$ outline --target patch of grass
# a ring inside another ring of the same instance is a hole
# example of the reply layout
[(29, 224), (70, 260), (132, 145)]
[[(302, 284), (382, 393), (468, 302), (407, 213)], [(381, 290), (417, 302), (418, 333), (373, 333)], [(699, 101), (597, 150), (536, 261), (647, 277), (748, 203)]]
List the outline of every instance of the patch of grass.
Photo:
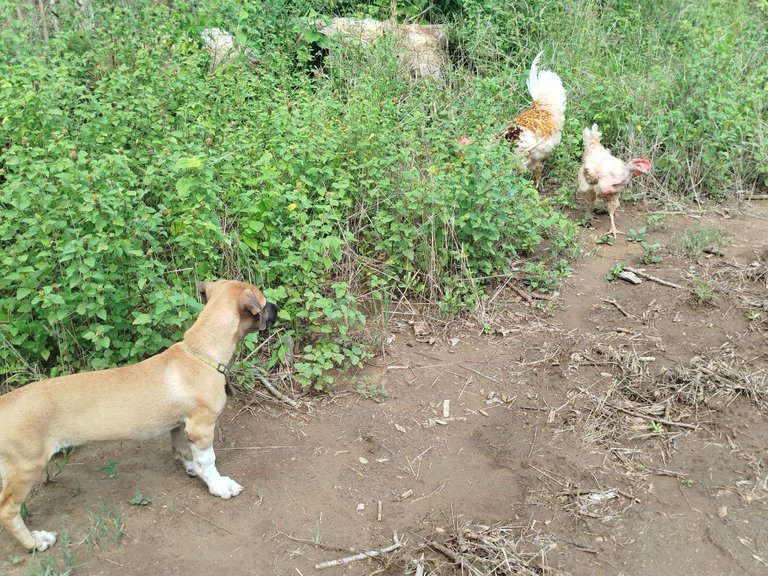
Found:
[(694, 283), (693, 290), (693, 294), (697, 304), (702, 305), (712, 303), (714, 299), (715, 289), (711, 281), (700, 277), (695, 272), (691, 271), (688, 274)]
[(656, 230), (654, 231), (665, 230), (667, 227), (667, 215), (662, 213), (650, 213), (645, 218), (646, 224), (649, 230)]
[[(24, 576), (71, 576), (76, 573), (76, 560), (74, 552), (72, 548), (70, 536), (66, 529), (60, 530), (56, 549), (41, 555), (39, 560), (31, 562), (26, 568), (24, 572)], [(24, 561), (21, 557), (14, 557), (11, 562), (18, 564)], [(36, 558), (39, 553), (35, 553)]]
[(370, 378), (359, 378), (355, 385), (355, 392), (361, 396), (379, 403), (383, 401), (389, 395), (385, 385), (382, 383), (371, 382)]
[(97, 511), (93, 511), (89, 512), (90, 520), (90, 525), (85, 539), (90, 547), (98, 546), (103, 547), (105, 543), (117, 544), (121, 540), (123, 533), (124, 519), (125, 515), (124, 512), (114, 505), (103, 504), (98, 507)]
[(690, 258), (696, 258), (702, 255), (706, 249), (710, 249), (722, 251), (732, 236), (731, 232), (706, 224), (690, 227), (685, 229), (673, 237), (671, 245), (675, 253), (682, 256), (686, 256)]
[(116, 478), (119, 476), (119, 472), (117, 470), (118, 463), (111, 459), (107, 459), (104, 465), (100, 467), (98, 471), (103, 474), (105, 474), (110, 478)]

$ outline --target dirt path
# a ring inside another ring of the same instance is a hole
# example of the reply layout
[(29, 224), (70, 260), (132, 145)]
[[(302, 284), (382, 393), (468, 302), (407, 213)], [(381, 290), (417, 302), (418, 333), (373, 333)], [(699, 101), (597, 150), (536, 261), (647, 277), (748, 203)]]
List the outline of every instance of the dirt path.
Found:
[[(670, 215), (665, 230), (648, 234), (667, 248), (681, 229), (706, 222), (734, 233), (722, 256), (676, 257), (663, 248), (664, 261), (646, 268), (655, 275), (687, 287), (682, 291), (646, 281), (637, 286), (604, 280), (616, 261), (638, 267), (642, 248), (621, 238), (611, 246), (598, 245), (585, 232), (585, 254), (556, 301), (528, 303), (506, 292), (486, 308), (486, 320), (496, 333), (482, 337), (475, 325), (454, 326), (433, 345), (415, 341), (406, 315), (394, 314), (390, 328), (395, 340), (355, 381), (386, 387), (388, 394), (379, 404), (350, 392), (314, 402), (299, 414), (268, 402), (247, 407), (233, 400), (222, 417), (218, 456), (220, 469), (246, 487), (242, 495), (228, 503), (212, 497), (171, 458), (167, 441), (104, 444), (77, 449), (62, 473), (35, 493), (29, 503), (31, 526), (68, 532), (70, 544), (50, 554), (27, 559), (5, 533), (0, 535), (0, 572), (11, 574), (44, 573), (44, 565), (73, 566), (75, 575), (200, 574), (310, 575), (318, 562), (390, 544), (395, 530), (407, 544), (388, 564), (371, 560), (321, 571), (329, 575), (416, 574), (414, 560), (424, 555), (425, 574), (462, 574), (444, 554), (421, 548), (428, 541), (443, 543), (472, 559), (501, 549), (530, 565), (530, 573), (499, 570), (498, 574), (646, 575), (663, 574), (768, 574), (768, 429), (764, 411), (767, 403), (768, 333), (768, 207), (765, 202), (742, 206), (738, 217)], [(696, 305), (689, 270), (708, 282), (710, 303)], [(646, 213), (631, 208), (620, 215), (622, 226), (640, 228)], [(144, 506), (128, 504), (138, 491), (150, 502)]]

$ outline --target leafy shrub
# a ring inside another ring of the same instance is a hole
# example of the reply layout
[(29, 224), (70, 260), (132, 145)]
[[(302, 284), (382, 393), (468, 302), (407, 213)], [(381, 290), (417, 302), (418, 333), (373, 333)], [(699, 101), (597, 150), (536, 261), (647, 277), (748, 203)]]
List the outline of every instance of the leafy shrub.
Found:
[[(291, 18), (277, 18), (279, 3), (213, 3), (199, 10), (177, 2), (174, 11), (154, 3), (136, 1), (133, 11), (119, 6), (98, 11), (92, 30), (61, 20), (59, 32), (45, 45), (0, 33), (0, 49), (15, 56), (0, 62), (0, 162), (4, 218), (0, 222), (0, 358), (7, 378), (40, 370), (48, 374), (111, 366), (144, 358), (179, 338), (200, 308), (191, 296), (195, 278), (240, 277), (266, 287), (267, 296), (281, 305), (280, 320), (266, 366), (287, 364), (302, 386), (331, 387), (335, 370), (359, 364), (366, 353), (359, 341), (366, 306), (404, 293), (453, 311), (470, 307), (484, 297), (483, 286), (499, 274), (511, 273), (520, 258), (536, 258), (542, 262), (529, 269), (528, 281), (553, 280), (565, 271), (564, 257), (574, 248), (573, 225), (532, 189), (507, 148), (482, 136), (497, 111), (498, 81), (457, 75), (455, 89), (444, 90), (430, 83), (411, 84), (386, 42), (368, 50), (340, 46), (331, 51), (323, 77), (298, 66)], [(199, 29), (221, 24), (262, 58), (255, 70), (242, 57), (208, 74), (208, 58), (199, 41)], [(455, 140), (469, 134), (476, 143), (461, 148)]]

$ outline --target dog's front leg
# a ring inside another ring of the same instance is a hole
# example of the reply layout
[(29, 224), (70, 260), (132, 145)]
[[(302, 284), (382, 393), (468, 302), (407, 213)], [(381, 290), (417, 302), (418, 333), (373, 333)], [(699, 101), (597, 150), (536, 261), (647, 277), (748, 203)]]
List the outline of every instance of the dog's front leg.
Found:
[(186, 471), (189, 476), (197, 476), (190, 445), (186, 438), (184, 425), (180, 425), (170, 431), (174, 458), (182, 462)]
[(238, 483), (226, 476), (221, 476), (215, 465), (216, 459), (212, 444), (214, 435), (215, 419), (195, 419), (191, 418), (186, 420), (185, 427), (186, 437), (190, 444), (194, 471), (207, 485), (210, 493), (224, 499), (228, 499), (241, 493), (243, 489)]

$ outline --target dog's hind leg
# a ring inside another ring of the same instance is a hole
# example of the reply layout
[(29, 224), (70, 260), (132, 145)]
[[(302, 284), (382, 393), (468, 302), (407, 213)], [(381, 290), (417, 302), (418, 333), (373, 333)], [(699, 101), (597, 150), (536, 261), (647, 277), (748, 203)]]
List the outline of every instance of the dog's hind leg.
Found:
[(174, 458), (182, 462), (186, 471), (189, 476), (197, 476), (193, 460), (192, 451), (185, 434), (185, 427), (183, 424), (173, 428), (170, 432)]
[(215, 414), (208, 418), (203, 418), (199, 416), (187, 419), (185, 426), (185, 432), (190, 445), (195, 473), (207, 484), (210, 493), (224, 499), (228, 499), (241, 493), (243, 488), (236, 482), (227, 476), (221, 476), (215, 465), (216, 459), (212, 444), (214, 435)]
[(37, 478), (44, 469), (47, 459), (19, 466), (6, 460), (3, 464), (3, 488), (0, 494), (0, 521), (15, 538), (29, 551), (44, 551), (54, 544), (56, 540), (56, 534), (44, 531), (29, 531), (21, 516), (21, 506), (29, 494)]

